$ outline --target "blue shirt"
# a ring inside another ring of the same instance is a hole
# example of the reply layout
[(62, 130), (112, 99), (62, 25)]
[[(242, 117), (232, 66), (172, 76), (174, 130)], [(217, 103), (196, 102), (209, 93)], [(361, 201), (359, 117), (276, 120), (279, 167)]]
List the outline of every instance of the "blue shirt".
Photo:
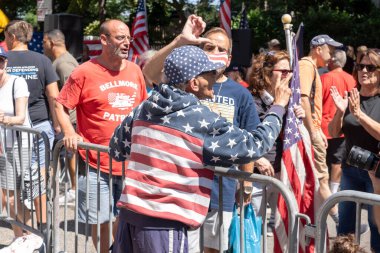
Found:
[[(215, 83), (213, 87), (214, 93), (214, 99), (206, 101), (204, 104), (208, 106), (213, 111), (224, 117), (235, 126), (248, 131), (252, 131), (256, 128), (260, 121), (253, 98), (249, 91), (236, 82), (228, 78), (224, 83)], [(237, 179), (223, 178), (223, 210), (232, 212), (235, 200), (235, 196), (237, 183)], [(212, 209), (218, 209), (219, 205), (218, 198), (219, 200), (219, 183), (218, 176), (214, 176), (214, 181), (212, 191), (210, 207)], [(236, 167), (232, 167), (231, 168), (236, 169)]]

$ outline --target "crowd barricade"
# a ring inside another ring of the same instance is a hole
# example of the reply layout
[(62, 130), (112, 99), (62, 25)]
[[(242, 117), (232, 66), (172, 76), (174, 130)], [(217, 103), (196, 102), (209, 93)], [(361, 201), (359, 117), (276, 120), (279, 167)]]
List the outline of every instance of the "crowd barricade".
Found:
[[(298, 208), (294, 196), (282, 182), (275, 178), (257, 174), (253, 174), (237, 170), (233, 170), (228, 168), (216, 167), (215, 170), (216, 175), (223, 177), (234, 178), (238, 180), (240, 185), (243, 185), (244, 181), (247, 181), (255, 183), (260, 183), (263, 187), (262, 202), (265, 207), (268, 202), (267, 193), (267, 186), (274, 187), (275, 191), (282, 195), (286, 204), (288, 216), (288, 252), (298, 252), (298, 247), (299, 219), (301, 218), (298, 212)], [(262, 230), (261, 240), (262, 252), (267, 252), (268, 245), (267, 240), (267, 215), (266, 210), (262, 213)], [(219, 180), (219, 207), (222, 206), (223, 199), (222, 189), (222, 180)], [(242, 206), (243, 200), (243, 188), (241, 187), (238, 193), (239, 197), (239, 206)], [(240, 249), (241, 253), (244, 253), (244, 237), (240, 236)], [(240, 219), (240, 235), (244, 234), (244, 223), (243, 219)], [(223, 228), (222, 224), (223, 218), (219, 218), (219, 229)], [(244, 208), (240, 208), (240, 217), (244, 217)], [(220, 207), (218, 213), (220, 217), (224, 214), (223, 213)], [(222, 239), (220, 236), (219, 241), (219, 248), (221, 249)]]
[[(40, 237), (44, 240), (45, 245), (49, 245), (51, 241), (52, 204), (50, 196), (50, 152), (49, 141), (46, 133), (31, 128), (20, 126), (10, 126), (0, 125), (0, 170), (2, 170), (2, 174), (0, 174), (0, 182), (5, 181), (5, 185), (0, 185), (1, 190), (0, 195), (4, 193), (4, 206), (2, 200), (0, 203), (0, 220), (4, 221), (13, 225), (20, 227), (23, 231), (27, 231)], [(33, 144), (41, 141), (45, 148), (45, 169), (41, 169), (41, 155), (38, 148)], [(46, 203), (42, 198), (38, 206), (34, 205), (33, 196), (40, 196), (44, 194), (43, 190), (46, 190)], [(42, 218), (46, 215), (46, 224), (39, 224), (37, 217)], [(33, 147), (36, 148), (34, 162), (32, 165), (32, 159)], [(14, 209), (14, 215), (11, 214)]]
[[(53, 151), (53, 184), (52, 189), (53, 201), (53, 211), (54, 215), (53, 222), (53, 237), (52, 244), (53, 252), (94, 252), (93, 243), (91, 237), (91, 230), (87, 214), (86, 223), (79, 225), (78, 216), (78, 187), (75, 192), (75, 199), (74, 210), (72, 211), (73, 217), (69, 217), (68, 210), (69, 206), (67, 202), (67, 194), (69, 182), (68, 177), (68, 165), (67, 161), (62, 169), (60, 165), (60, 157), (62, 153), (63, 141), (57, 142)], [(100, 153), (108, 153), (108, 147), (90, 143), (78, 142), (78, 148), (86, 152), (84, 173), (88, 174), (90, 168), (88, 163), (89, 155), (89, 151), (96, 151), (98, 160), (97, 167), (95, 168), (97, 171), (97, 193), (99, 193), (100, 159)], [(97, 197), (97, 224), (96, 228), (97, 242), (97, 252), (100, 252), (100, 239), (99, 209), (100, 201)], [(108, 201), (109, 211), (109, 220), (113, 220), (112, 218), (113, 208), (111, 195), (113, 186), (113, 180), (112, 176), (109, 176), (109, 186), (110, 192)], [(86, 182), (86, 214), (89, 210), (89, 189), (89, 178), (86, 177), (87, 181)], [(78, 152), (76, 155), (75, 177), (77, 187), (79, 173), (78, 164), (80, 160)], [(113, 226), (112, 222), (109, 222), (109, 231), (108, 238), (111, 245), (112, 242), (112, 234)], [(60, 192), (64, 192), (63, 215), (60, 206), (59, 200), (61, 195)], [(112, 167), (112, 161), (109, 157), (109, 175), (111, 175)], [(64, 173), (66, 180), (63, 180), (63, 188), (60, 183), (61, 179), (61, 173)], [(74, 235), (68, 235), (69, 229), (74, 229)], [(69, 220), (74, 219), (74, 224), (69, 227)], [(124, 163), (122, 163), (123, 175), (125, 168)], [(80, 239), (79, 234), (84, 234), (84, 238)], [(61, 226), (63, 226), (63, 238), (61, 234)], [(67, 152), (65, 152), (65, 158), (67, 158)], [(60, 219), (62, 215), (64, 219)], [(72, 236), (74, 236), (74, 240), (72, 240)], [(69, 240), (71, 244), (67, 244)]]
[(321, 253), (329, 252), (326, 249), (326, 237), (327, 223), (327, 219), (330, 209), (340, 202), (348, 201), (356, 203), (355, 231), (355, 239), (356, 243), (360, 244), (360, 234), (361, 216), (361, 212), (364, 205), (380, 205), (380, 195), (350, 190), (345, 190), (336, 193), (332, 195), (325, 201), (321, 207), (317, 217), (315, 230), (315, 234), (316, 252)]
[[(55, 146), (53, 153), (53, 183), (52, 192), (54, 217), (53, 224), (53, 237), (52, 244), (53, 252), (95, 252), (91, 238), (91, 234), (87, 223), (80, 226), (78, 220), (78, 189), (75, 193), (75, 204), (72, 211), (66, 201), (63, 205), (59, 205), (60, 192), (66, 194), (68, 189), (68, 183), (65, 179), (64, 186), (60, 185), (60, 178), (59, 157), (64, 143), (60, 140)], [(272, 185), (283, 197), (287, 206), (288, 212), (288, 252), (298, 252), (298, 224), (299, 216), (295, 198), (282, 182), (274, 178), (257, 174), (253, 174), (221, 167), (217, 167), (214, 172), (221, 177), (236, 178), (241, 184), (245, 181), (256, 182), (266, 185)], [(97, 152), (97, 157), (100, 158), (100, 153), (104, 152), (108, 152), (108, 147), (94, 144), (80, 142), (77, 147), (86, 151), (85, 166), (87, 173), (90, 165), (87, 164), (89, 151), (93, 150)], [(266, 220), (266, 212), (264, 212), (262, 218), (263, 222), (262, 226), (262, 246), (263, 252), (267, 252)], [(99, 249), (100, 241), (99, 237), (100, 233), (99, 222), (97, 225), (97, 249)], [(112, 239), (112, 223), (109, 223), (109, 238)], [(113, 207), (110, 201), (109, 207), (110, 221), (113, 211)], [(243, 189), (239, 191), (240, 197), (240, 205), (243, 201)], [(241, 253), (244, 249), (244, 245), (243, 236), (241, 236)], [(266, 196), (264, 189), (263, 199), (263, 203), (268, 203)], [(76, 167), (76, 182), (78, 182), (78, 161)], [(240, 215), (244, 218), (244, 208), (240, 208)], [(240, 231), (244, 231), (244, 222), (241, 221)], [(110, 181), (110, 192), (112, 192), (112, 177), (109, 177)], [(219, 182), (219, 192), (221, 192), (222, 186), (222, 179)], [(221, 218), (218, 225), (222, 228), (223, 219)], [(123, 163), (123, 183), (124, 185), (124, 177), (125, 167)], [(109, 170), (112, 170), (111, 158), (109, 162), (110, 167)], [(219, 207), (219, 215), (222, 215), (222, 211)], [(223, 243), (220, 237), (219, 246)], [(202, 249), (202, 235), (200, 244)], [(88, 190), (85, 197), (88, 199)], [(67, 170), (67, 162), (64, 169)], [(220, 204), (223, 198), (219, 198)], [(74, 224), (70, 223), (74, 218)], [(99, 182), (98, 184), (98, 193), (99, 191)], [(67, 214), (71, 211), (71, 215)], [(70, 241), (70, 246), (67, 242)], [(75, 232), (70, 234), (69, 232)]]

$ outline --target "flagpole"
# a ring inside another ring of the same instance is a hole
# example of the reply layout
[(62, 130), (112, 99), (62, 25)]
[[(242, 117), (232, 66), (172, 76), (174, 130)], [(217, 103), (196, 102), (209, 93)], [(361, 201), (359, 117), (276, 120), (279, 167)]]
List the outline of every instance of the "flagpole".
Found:
[(291, 24), (292, 18), (289, 14), (284, 14), (281, 19), (284, 28), (286, 41), (286, 45), (290, 60), (290, 68), (292, 68), (293, 60), (292, 40), (292, 34), (291, 36), (292, 27), (293, 25)]

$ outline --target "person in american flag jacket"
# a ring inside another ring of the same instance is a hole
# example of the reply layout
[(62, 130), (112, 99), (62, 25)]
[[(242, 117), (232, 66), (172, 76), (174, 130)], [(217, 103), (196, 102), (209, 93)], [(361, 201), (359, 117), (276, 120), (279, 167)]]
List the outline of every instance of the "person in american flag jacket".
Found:
[(195, 46), (183, 46), (173, 50), (166, 59), (164, 65), (164, 73), (167, 79), (166, 84), (161, 84), (149, 99), (133, 110), (116, 129), (110, 141), (110, 155), (117, 161), (129, 160), (125, 176), (125, 186), (118, 204), (121, 209), (119, 225), (112, 252), (168, 252), (170, 247), (175, 252), (187, 252), (187, 229), (201, 226), (208, 212), (213, 176), (212, 167), (217, 166), (229, 167), (235, 164), (245, 164), (262, 156), (271, 148), (281, 129), (283, 115), (291, 92), (287, 84), (278, 82), (274, 104), (261, 124), (251, 133), (234, 126), (225, 119), (200, 103), (200, 99), (213, 97), (213, 86), (216, 76), (216, 72), (224, 64), (211, 62), (202, 49)]

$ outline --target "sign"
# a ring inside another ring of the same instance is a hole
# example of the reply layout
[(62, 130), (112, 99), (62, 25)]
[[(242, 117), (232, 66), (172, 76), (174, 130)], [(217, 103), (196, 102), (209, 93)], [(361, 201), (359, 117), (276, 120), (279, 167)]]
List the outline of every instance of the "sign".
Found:
[(37, 21), (42, 22), (43, 22), (45, 18), (45, 15), (50, 14), (52, 14), (52, 0), (37, 0)]

